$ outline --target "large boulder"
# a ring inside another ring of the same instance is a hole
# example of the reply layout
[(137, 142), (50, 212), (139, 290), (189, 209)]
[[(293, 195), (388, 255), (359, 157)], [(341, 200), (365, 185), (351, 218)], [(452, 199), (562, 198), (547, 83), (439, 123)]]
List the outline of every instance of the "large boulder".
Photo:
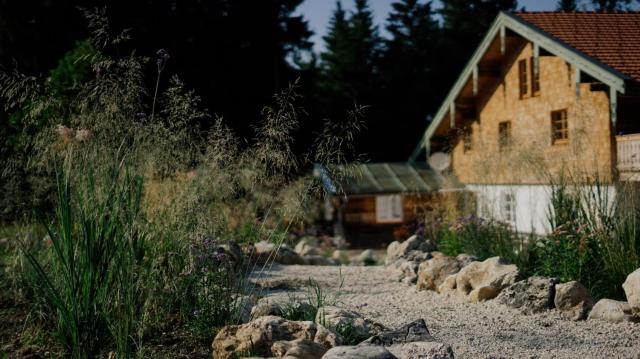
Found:
[(508, 264), (505, 260), (499, 257), (494, 257), (481, 262), (472, 262), (463, 268), (456, 276), (456, 290), (458, 295), (473, 303), (495, 298), (499, 294), (501, 290), (516, 282), (519, 276), (519, 272), (516, 266), (512, 264)]
[(271, 348), (271, 352), (277, 357), (283, 357), (289, 359), (320, 359), (327, 351), (329, 349), (321, 344), (314, 342), (308, 339), (296, 339), (289, 341), (279, 341), (274, 343)]
[(414, 235), (402, 242), (395, 241), (390, 244), (387, 248), (387, 254), (385, 260), (385, 264), (389, 265), (401, 258), (407, 258), (411, 251), (428, 252), (434, 251), (437, 247), (429, 241), (427, 241), (421, 236)]
[(500, 293), (496, 299), (498, 302), (512, 308), (520, 309), (525, 314), (539, 313), (554, 307), (555, 286), (559, 281), (554, 278), (550, 278), (534, 276), (521, 281), (517, 282), (506, 288)]
[(589, 320), (598, 319), (614, 323), (618, 323), (627, 321), (632, 322), (636, 322), (640, 320), (640, 318), (633, 315), (631, 308), (627, 302), (619, 301), (608, 299), (600, 299), (593, 307), (588, 317)]
[(343, 331), (348, 330), (352, 339), (358, 339), (362, 340), (370, 337), (384, 330), (384, 326), (364, 318), (357, 312), (333, 306), (326, 306), (318, 311), (315, 321), (334, 331), (339, 333)]
[(452, 274), (458, 273), (464, 264), (456, 258), (444, 255), (434, 255), (438, 252), (432, 252), (433, 258), (421, 263), (419, 266), (417, 273), (417, 290), (436, 290), (444, 282), (445, 278)]
[(443, 282), (439, 285), (437, 289), (438, 293), (445, 295), (455, 295), (456, 293), (456, 284), (457, 272), (456, 274), (452, 274), (446, 277)]
[(356, 346), (341, 346), (335, 347), (326, 352), (322, 359), (398, 359), (382, 346), (366, 344), (361, 344)]
[(572, 320), (581, 320), (586, 318), (589, 311), (593, 306), (593, 300), (584, 286), (576, 281), (573, 281), (555, 285), (555, 294), (554, 303), (556, 308), (566, 317)]
[(393, 345), (387, 348), (395, 356), (402, 359), (454, 359), (454, 353), (451, 346), (439, 342), (431, 341), (425, 342), (416, 342)]
[(305, 339), (321, 345), (327, 349), (341, 344), (341, 338), (324, 327), (312, 322), (305, 322), (289, 321), (277, 316), (264, 316), (246, 324), (227, 326), (221, 329), (216, 336), (212, 344), (214, 358), (227, 359), (249, 352), (266, 357), (277, 355), (273, 350), (281, 347), (272, 347), (277, 342), (286, 342), (298, 339)]
[(390, 346), (396, 344), (401, 344), (422, 341), (432, 341), (434, 340), (429, 331), (423, 319), (419, 319), (404, 325), (399, 328), (391, 330), (386, 330), (365, 340), (363, 343), (385, 346)]
[(635, 271), (628, 275), (625, 281), (622, 286), (626, 295), (627, 301), (634, 315), (640, 315), (640, 268), (635, 270)]

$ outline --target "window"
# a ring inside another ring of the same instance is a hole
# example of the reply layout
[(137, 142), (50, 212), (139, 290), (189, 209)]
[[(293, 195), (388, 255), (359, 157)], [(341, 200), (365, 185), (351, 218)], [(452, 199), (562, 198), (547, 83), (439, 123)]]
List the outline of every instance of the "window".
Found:
[(561, 110), (557, 111), (551, 111), (551, 136), (552, 144), (562, 144), (568, 142), (568, 131), (567, 110)]
[(376, 197), (376, 222), (381, 223), (389, 223), (402, 222), (403, 216), (402, 195), (381, 195)]
[(505, 222), (511, 223), (515, 223), (516, 219), (516, 206), (515, 195), (511, 192), (502, 192), (501, 210), (502, 218)]
[(518, 62), (519, 68), (519, 82), (520, 98), (523, 98), (527, 96), (528, 92), (527, 71), (527, 63), (526, 59), (523, 59)]
[(540, 93), (540, 70), (538, 66), (538, 71), (536, 71), (535, 66), (535, 62), (533, 56), (532, 58), (531, 56), (530, 61), (531, 83), (531, 92), (532, 96), (538, 96)]
[(499, 125), (498, 133), (499, 137), (498, 142), (499, 140), (499, 148), (501, 151), (506, 149), (510, 146), (512, 142), (511, 129), (511, 124), (510, 120), (505, 122), (500, 122)]
[(466, 126), (463, 130), (462, 134), (463, 142), (463, 148), (465, 153), (471, 150), (472, 148), (472, 137), (471, 128)]

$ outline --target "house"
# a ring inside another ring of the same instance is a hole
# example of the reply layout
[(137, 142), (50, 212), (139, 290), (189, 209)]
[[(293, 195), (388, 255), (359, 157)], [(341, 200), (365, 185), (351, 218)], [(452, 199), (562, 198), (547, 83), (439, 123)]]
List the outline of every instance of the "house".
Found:
[[(342, 169), (336, 174), (319, 165), (314, 167), (314, 175), (321, 180), (327, 196), (324, 207), (325, 221), (334, 225), (336, 234), (343, 236), (351, 247), (382, 248), (395, 239), (404, 239), (413, 233), (418, 220), (427, 213), (443, 208), (450, 197), (447, 192), (439, 191), (446, 187), (454, 187), (426, 163), (408, 163), (368, 163), (352, 165), (348, 170)], [(455, 207), (456, 203), (450, 204)]]
[[(502, 12), (497, 17), (443, 102), (411, 157), (411, 161), (444, 153), (450, 157), (449, 172), (459, 180), (468, 191), (475, 193), (478, 215), (493, 217), (509, 223), (519, 231), (543, 234), (549, 232), (548, 217), (550, 206), (551, 180), (567, 174), (604, 181), (610, 184), (617, 180), (636, 181), (640, 163), (640, 12), (522, 12), (510, 13)], [(616, 192), (611, 184), (607, 191)]]

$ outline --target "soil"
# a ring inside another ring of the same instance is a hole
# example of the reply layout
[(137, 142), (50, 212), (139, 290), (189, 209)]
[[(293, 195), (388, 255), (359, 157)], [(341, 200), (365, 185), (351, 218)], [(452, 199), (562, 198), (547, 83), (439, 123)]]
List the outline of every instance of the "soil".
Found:
[[(340, 305), (358, 312), (391, 328), (397, 327), (420, 318), (425, 320), (431, 333), (436, 339), (452, 346), (457, 358), (640, 358), (640, 324), (628, 323), (613, 324), (597, 320), (574, 322), (562, 318), (556, 310), (534, 315), (526, 315), (492, 301), (475, 304), (464, 303), (455, 298), (444, 296), (431, 291), (417, 291), (415, 287), (393, 281), (389, 272), (382, 266), (369, 267), (287, 266), (274, 265), (271, 269), (261, 274), (261, 294), (278, 302), (290, 300), (292, 296), (303, 297), (308, 293), (303, 283), (312, 277), (328, 292), (334, 295), (340, 291)], [(341, 275), (344, 280), (344, 284), (340, 290)]]

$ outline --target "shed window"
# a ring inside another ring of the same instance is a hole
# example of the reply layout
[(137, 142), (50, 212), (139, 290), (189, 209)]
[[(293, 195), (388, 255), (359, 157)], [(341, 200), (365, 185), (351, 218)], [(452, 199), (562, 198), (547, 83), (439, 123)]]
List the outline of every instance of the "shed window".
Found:
[(515, 223), (516, 217), (516, 204), (515, 195), (511, 192), (504, 192), (502, 195), (501, 207), (502, 217), (505, 222), (511, 223)]
[(527, 96), (528, 92), (527, 69), (527, 63), (526, 59), (521, 59), (518, 64), (519, 68), (518, 74), (519, 72), (519, 84), (520, 98), (523, 98)]
[(402, 222), (403, 216), (402, 195), (380, 195), (376, 197), (376, 221), (380, 223), (387, 223)]
[(499, 140), (499, 147), (501, 151), (506, 149), (511, 145), (512, 141), (511, 127), (511, 123), (510, 121), (506, 121), (504, 122), (500, 122), (499, 125), (498, 133), (499, 137), (498, 142)]
[(551, 111), (551, 126), (552, 144), (558, 144), (567, 143), (568, 139), (568, 131), (567, 110), (559, 110), (557, 111)]
[(539, 67), (537, 72), (535, 66), (535, 62), (533, 57), (531, 57), (530, 60), (530, 65), (531, 79), (532, 96), (538, 96), (540, 93), (540, 71)]

